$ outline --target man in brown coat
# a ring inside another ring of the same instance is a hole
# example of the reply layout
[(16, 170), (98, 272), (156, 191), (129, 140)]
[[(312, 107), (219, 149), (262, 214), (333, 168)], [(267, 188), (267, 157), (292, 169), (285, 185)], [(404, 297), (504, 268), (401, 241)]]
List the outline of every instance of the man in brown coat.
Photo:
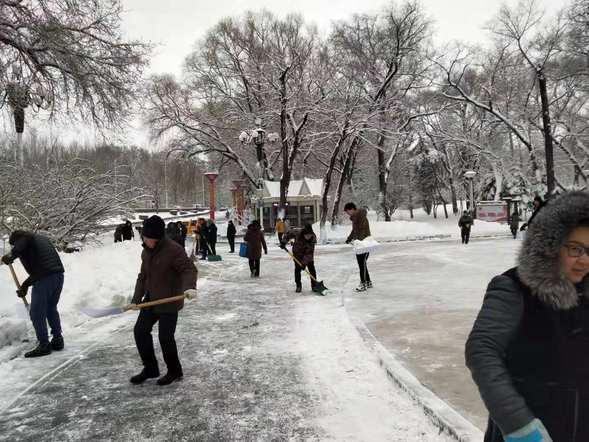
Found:
[[(354, 240), (363, 240), (371, 235), (369, 223), (367, 216), (367, 211), (364, 209), (357, 209), (354, 203), (350, 202), (344, 205), (344, 211), (349, 215), (352, 222), (352, 231), (346, 240), (346, 244), (350, 243)], [(356, 254), (359, 270), (361, 283), (355, 290), (359, 292), (363, 292), (373, 287), (367, 267), (367, 260), (370, 253)]]
[[(196, 291), (197, 270), (180, 245), (165, 237), (165, 223), (159, 216), (155, 215), (143, 221), (143, 248), (141, 269), (137, 279), (132, 305), (144, 302), (157, 300), (188, 293), (194, 295)], [(166, 385), (182, 379), (183, 373), (179, 359), (174, 335), (178, 318), (178, 312), (183, 306), (183, 300), (141, 309), (134, 330), (135, 341), (144, 366), (142, 372), (129, 379), (134, 384), (140, 384), (149, 378), (159, 377), (158, 363), (155, 354), (151, 332), (155, 323), (159, 321), (159, 338), (164, 360), (167, 366), (167, 374), (156, 381), (158, 385)]]

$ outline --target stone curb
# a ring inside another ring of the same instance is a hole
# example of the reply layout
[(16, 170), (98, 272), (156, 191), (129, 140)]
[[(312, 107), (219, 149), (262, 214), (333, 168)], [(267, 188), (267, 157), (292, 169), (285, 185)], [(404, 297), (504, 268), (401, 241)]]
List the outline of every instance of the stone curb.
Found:
[(479, 442), (483, 440), (484, 436), (483, 432), (462, 416), (448, 404), (423, 385), (418, 379), (397, 360), (395, 356), (382, 346), (366, 326), (361, 322), (350, 318), (356, 327), (360, 335), (377, 356), (380, 366), (384, 368), (389, 379), (408, 394), (423, 410), (428, 417), (441, 432), (445, 432), (460, 442)]

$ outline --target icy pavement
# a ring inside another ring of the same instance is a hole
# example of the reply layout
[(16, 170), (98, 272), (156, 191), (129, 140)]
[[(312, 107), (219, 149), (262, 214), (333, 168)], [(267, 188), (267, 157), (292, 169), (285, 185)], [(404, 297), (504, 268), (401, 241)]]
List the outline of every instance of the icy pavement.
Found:
[[(481, 429), (486, 427), (487, 413), (464, 362), (464, 345), (477, 313), (481, 306), (486, 287), (492, 277), (515, 265), (517, 249), (522, 242), (511, 239), (475, 240), (464, 246), (456, 240), (383, 244), (379, 250), (370, 256), (368, 263), (374, 287), (365, 294), (359, 295), (353, 293), (353, 286), (358, 283), (358, 277), (351, 278), (346, 291), (345, 304), (351, 317), (361, 320), (381, 344), (400, 359), (405, 365), (422, 383)], [(349, 257), (351, 265), (353, 257)]]
[(389, 381), (341, 307), (340, 288), (349, 285), (349, 267), (340, 265), (337, 253), (327, 253), (318, 262), (318, 270), (332, 290), (328, 297), (316, 297), (308, 289), (308, 281), (303, 281), (307, 293), (295, 295), (291, 259), (275, 247), (262, 261), (262, 279), (251, 281), (245, 260), (225, 255), (223, 262), (202, 264), (198, 271), (209, 276), (199, 287), (199, 298), (185, 307), (179, 320), (177, 339), (185, 376), (183, 382), (160, 388), (152, 380), (139, 387), (130, 385), (127, 379), (141, 369), (131, 333), (136, 314), (130, 313), (96, 324), (96, 336), (91, 330), (68, 347), (67, 352), (32, 361), (16, 358), (10, 366), (13, 372), (0, 374), (13, 376), (19, 386), (28, 385), (28, 389), (11, 390), (4, 382), (0, 397), (6, 410), (0, 417), (0, 440), (15, 441), (123, 440), (128, 441), (322, 440), (351, 441), (450, 441), (450, 437), (438, 431), (413, 401)]

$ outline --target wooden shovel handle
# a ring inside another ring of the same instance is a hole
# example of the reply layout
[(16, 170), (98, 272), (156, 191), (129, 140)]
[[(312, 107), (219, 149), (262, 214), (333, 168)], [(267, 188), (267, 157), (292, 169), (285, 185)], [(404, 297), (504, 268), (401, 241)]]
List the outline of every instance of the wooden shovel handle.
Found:
[[(190, 299), (190, 295), (186, 294), (182, 294), (184, 295), (179, 295), (175, 296), (147, 302), (137, 304), (137, 309), (149, 307), (157, 305), (165, 304), (178, 301), (185, 299)], [(124, 307), (125, 310), (130, 310), (130, 305)]]
[[(21, 289), (21, 285), (19, 281), (15, 271), (12, 264), (8, 264), (11, 274), (16, 286), (19, 290)], [(29, 308), (29, 304), (26, 298), (27, 297), (22, 297), (23, 302), (28, 311)]]

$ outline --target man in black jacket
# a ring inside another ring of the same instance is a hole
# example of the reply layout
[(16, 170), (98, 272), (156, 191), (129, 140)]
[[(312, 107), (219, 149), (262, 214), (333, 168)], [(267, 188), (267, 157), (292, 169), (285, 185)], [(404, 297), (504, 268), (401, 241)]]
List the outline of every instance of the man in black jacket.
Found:
[(123, 241), (132, 240), (134, 237), (133, 227), (131, 222), (127, 219), (124, 224), (120, 225), (122, 226), (122, 237)]
[[(16, 295), (20, 297), (26, 296), (29, 287), (32, 286), (30, 315), (38, 341), (38, 347), (24, 354), (26, 358), (44, 356), (50, 354), (52, 350), (61, 351), (64, 347), (60, 319), (57, 308), (64, 281), (64, 268), (55, 248), (45, 236), (26, 231), (16, 230), (10, 235), (9, 242), (12, 247), (10, 252), (2, 257), (2, 262), (6, 264), (12, 264), (16, 258), (20, 259), (22, 264), (29, 276), (22, 284)], [(47, 321), (50, 327), (53, 338), (50, 343), (48, 336)]]
[(232, 220), (228, 220), (227, 232), (226, 233), (230, 248), (230, 253), (234, 253), (235, 241), (236, 232), (236, 228)]
[(207, 220), (207, 240), (210, 250), (211, 255), (216, 255), (217, 230), (218, 229), (216, 225), (212, 219), (208, 219), (210, 220)]

